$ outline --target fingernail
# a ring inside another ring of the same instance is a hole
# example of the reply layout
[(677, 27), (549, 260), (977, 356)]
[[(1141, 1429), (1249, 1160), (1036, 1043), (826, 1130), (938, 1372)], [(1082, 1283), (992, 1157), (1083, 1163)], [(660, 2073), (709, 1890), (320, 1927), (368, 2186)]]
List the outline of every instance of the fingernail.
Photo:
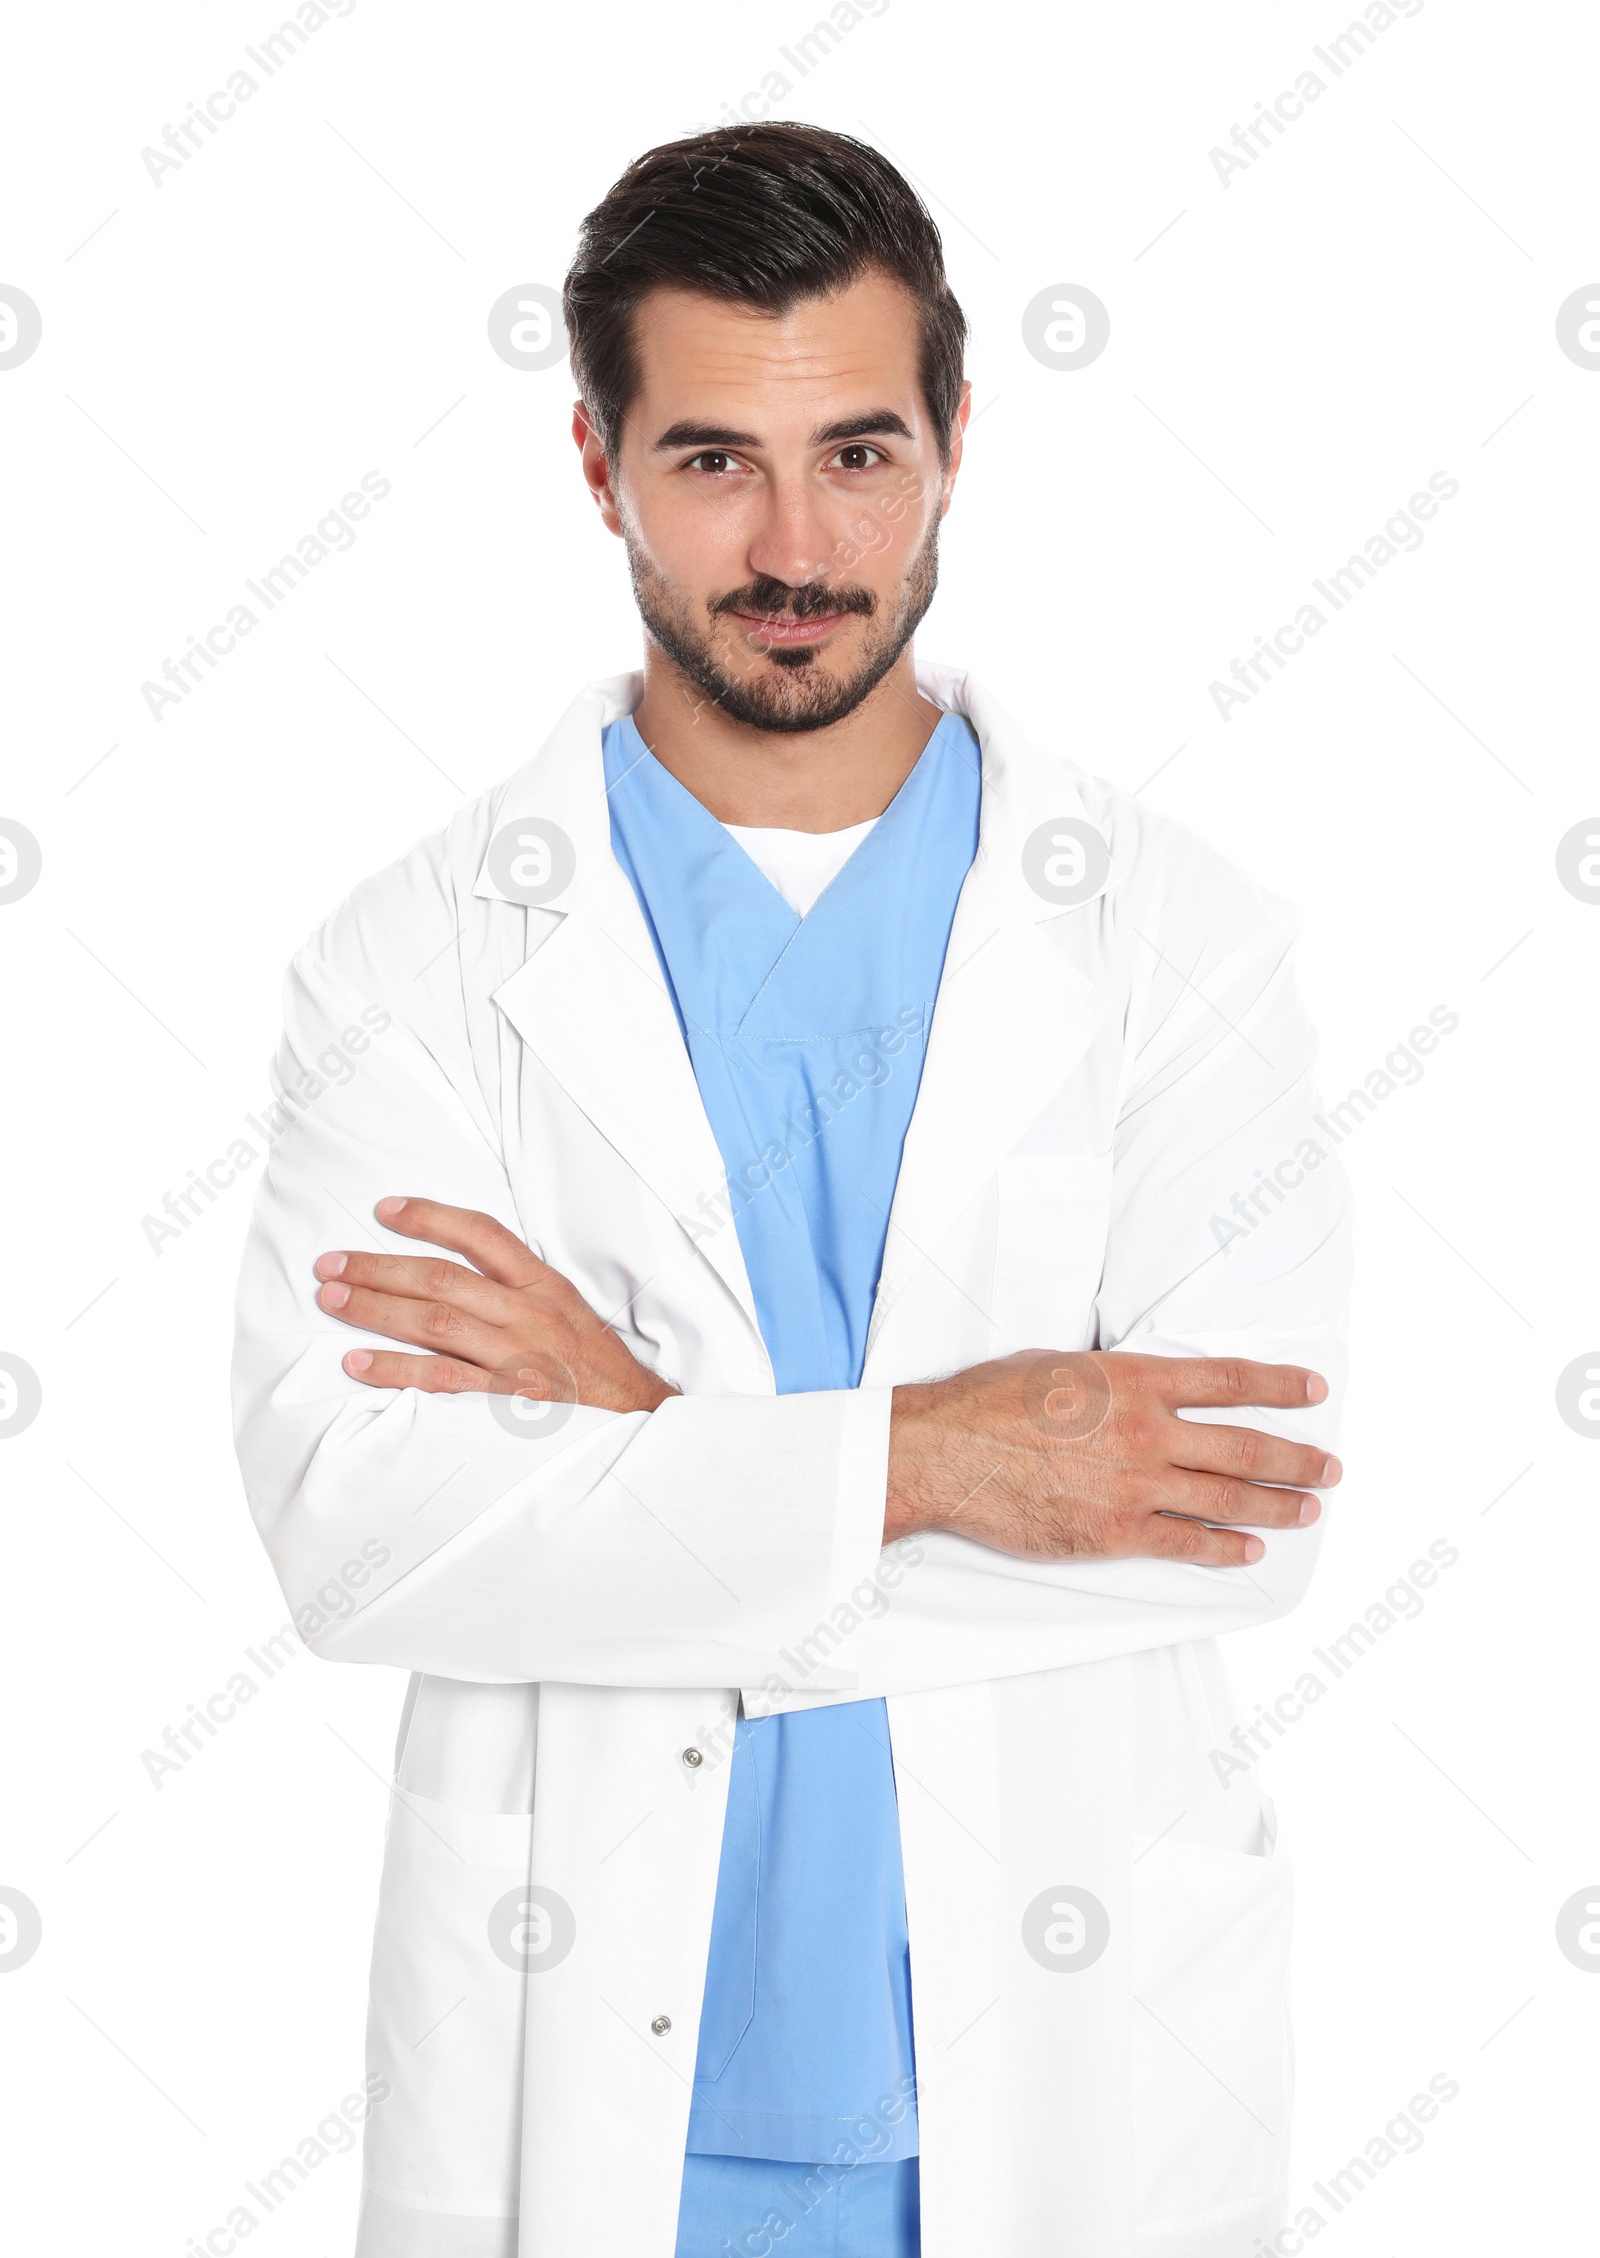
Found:
[(353, 1375), (362, 1374), (369, 1368), (373, 1360), (373, 1353), (359, 1348), (348, 1353), (343, 1360), (344, 1368)]
[(1302, 1527), (1316, 1521), (1320, 1513), (1320, 1502), (1312, 1497), (1307, 1497), (1302, 1503), (1298, 1518)]
[(375, 1206), (375, 1212), (380, 1219), (387, 1221), (394, 1219), (407, 1204), (404, 1197), (391, 1195), (380, 1199)]
[(351, 1289), (347, 1286), (339, 1283), (324, 1283), (318, 1297), (325, 1310), (338, 1311), (349, 1302)]
[(1311, 1374), (1308, 1379), (1306, 1389), (1306, 1397), (1309, 1402), (1319, 1403), (1326, 1399), (1328, 1392), (1328, 1383), (1320, 1374)]
[(314, 1266), (315, 1275), (322, 1279), (331, 1279), (339, 1277), (347, 1267), (348, 1255), (342, 1252), (334, 1252), (321, 1255)]
[(1244, 1549), (1244, 1558), (1247, 1563), (1254, 1563), (1263, 1556), (1265, 1549), (1263, 1541), (1259, 1537), (1251, 1536), (1246, 1538)]
[(1330, 1455), (1325, 1462), (1322, 1478), (1323, 1486), (1330, 1486), (1341, 1481), (1343, 1469), (1341, 1461), (1335, 1456)]

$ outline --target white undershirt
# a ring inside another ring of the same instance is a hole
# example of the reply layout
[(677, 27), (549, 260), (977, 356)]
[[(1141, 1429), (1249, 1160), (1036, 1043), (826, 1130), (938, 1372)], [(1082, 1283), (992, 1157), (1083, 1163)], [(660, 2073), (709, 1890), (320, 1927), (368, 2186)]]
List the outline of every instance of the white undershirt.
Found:
[(875, 826), (876, 818), (841, 830), (818, 833), (779, 828), (724, 826), (789, 905), (803, 918)]

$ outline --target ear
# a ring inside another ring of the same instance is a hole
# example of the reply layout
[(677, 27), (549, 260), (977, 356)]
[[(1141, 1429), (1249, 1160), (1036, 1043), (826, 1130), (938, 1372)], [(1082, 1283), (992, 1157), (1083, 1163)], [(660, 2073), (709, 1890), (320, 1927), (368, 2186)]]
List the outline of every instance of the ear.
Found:
[(953, 425), (950, 460), (943, 474), (943, 488), (940, 515), (946, 514), (951, 504), (956, 477), (962, 460), (964, 435), (971, 413), (972, 389), (970, 380), (964, 380)]
[(579, 450), (582, 474), (607, 528), (619, 537), (623, 528), (612, 486), (611, 467), (591, 413), (581, 399), (573, 403), (572, 436)]

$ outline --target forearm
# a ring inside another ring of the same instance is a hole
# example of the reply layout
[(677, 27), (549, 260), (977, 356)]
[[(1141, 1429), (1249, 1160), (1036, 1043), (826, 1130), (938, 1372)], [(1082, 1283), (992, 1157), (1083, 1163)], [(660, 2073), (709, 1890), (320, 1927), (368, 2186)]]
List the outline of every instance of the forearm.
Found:
[[(780, 1397), (668, 1397), (655, 1412), (618, 1413), (558, 1405), (554, 1431), (524, 1431), (496, 1416), (512, 1398), (363, 1390), (339, 1371), (340, 1339), (310, 1336), (290, 1370), (281, 1369), (282, 1335), (252, 1328), (242, 1340), (237, 1380), (239, 1450), (254, 1514), (298, 1628), (318, 1654), (480, 1680), (547, 1679), (625, 1685), (729, 1685), (778, 1670), (777, 1653), (874, 1567), (880, 1545), (890, 1399), (886, 1390)], [(854, 1654), (833, 1656), (829, 1684), (852, 1682)]]
[[(321, 1261), (333, 1249), (405, 1248), (373, 1211), (382, 1196), (445, 1190), (521, 1243), (525, 1233), (468, 1057), (444, 1022), (419, 1033), (396, 1017), (350, 1080), (307, 1103), (272, 1148), (255, 1203), (238, 1289), (234, 1432), (252, 1512), (297, 1626), (316, 1652), (472, 1679), (723, 1686), (775, 1668), (774, 1650), (874, 1565), (881, 1542), (889, 1392), (679, 1397), (645, 1373), (656, 1410), (603, 1408), (615, 1395), (560, 1401), (530, 1426), (511, 1396), (370, 1385), (349, 1367), (370, 1356), (372, 1371), (396, 1341), (331, 1308), (328, 1287), (358, 1274)], [(292, 1089), (363, 1005), (361, 987), (306, 951), (288, 979), (280, 1077)], [(405, 1269), (424, 1280), (435, 1257), (416, 1244)], [(643, 1371), (613, 1334), (621, 1365)], [(854, 1667), (845, 1653), (835, 1659), (840, 1683)]]

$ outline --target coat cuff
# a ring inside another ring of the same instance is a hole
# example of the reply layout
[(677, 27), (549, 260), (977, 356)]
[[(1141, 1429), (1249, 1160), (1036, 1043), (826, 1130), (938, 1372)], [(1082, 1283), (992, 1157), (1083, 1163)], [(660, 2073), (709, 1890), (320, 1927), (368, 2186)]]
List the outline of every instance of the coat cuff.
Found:
[[(673, 1526), (711, 1546), (705, 1562), (738, 1597), (729, 1655), (743, 1664), (724, 1683), (794, 1682), (798, 1664), (808, 1690), (848, 1692), (859, 1682), (865, 1614), (850, 1605), (850, 1593), (872, 1578), (882, 1549), (893, 1389), (883, 1387), (770, 1397), (683, 1397), (661, 1405), (617, 1470)], [(707, 1512), (709, 1489), (725, 1492)]]

